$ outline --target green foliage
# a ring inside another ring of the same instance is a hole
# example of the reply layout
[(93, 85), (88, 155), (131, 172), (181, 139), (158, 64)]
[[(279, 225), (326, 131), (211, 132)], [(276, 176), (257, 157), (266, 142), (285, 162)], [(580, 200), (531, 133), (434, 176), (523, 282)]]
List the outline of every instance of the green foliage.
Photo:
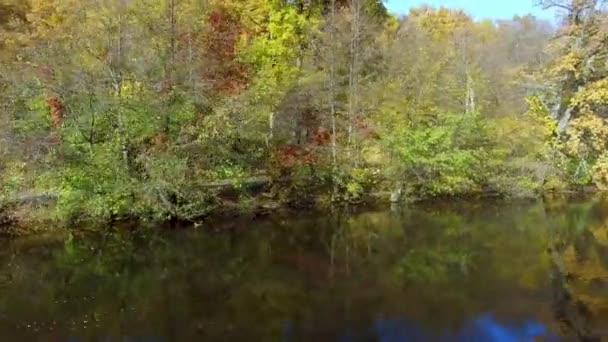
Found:
[(360, 201), (371, 192), (376, 190), (381, 180), (381, 175), (379, 170), (371, 167), (356, 167), (347, 172), (341, 171), (334, 175), (333, 182), (335, 186), (334, 200), (342, 200), (348, 202), (356, 202)]
[(455, 195), (479, 191), (483, 181), (483, 175), (487, 174), (484, 164), (487, 152), (481, 148), (488, 139), (486, 124), (478, 114), (462, 114), (442, 113), (425, 123), (408, 125), (407, 121), (387, 128), (383, 134), (383, 144), (393, 157), (394, 162), (390, 171), (390, 178), (403, 181), (408, 191), (415, 196), (432, 196)]
[(138, 216), (151, 218), (157, 220), (168, 220), (174, 218), (185, 220), (193, 220), (204, 216), (213, 208), (214, 198), (212, 193), (203, 187), (200, 179), (195, 178), (186, 158), (182, 158), (169, 154), (162, 154), (141, 161), (145, 170), (146, 177), (140, 182), (139, 187), (135, 192), (137, 200), (136, 206)]
[(136, 187), (135, 180), (131, 178), (114, 149), (105, 146), (96, 149), (93, 155), (84, 162), (50, 171), (39, 180), (39, 186), (57, 192), (59, 196), (55, 216), (63, 220), (94, 219), (104, 221), (116, 218), (126, 217), (133, 213), (133, 191)]
[(539, 97), (534, 96), (527, 98), (528, 109), (521, 117), (506, 117), (492, 122), (492, 135), (495, 142), (491, 161), (496, 169), (491, 176), (491, 182), (498, 191), (518, 197), (530, 197), (543, 190), (563, 189), (565, 179), (563, 173), (565, 166), (564, 155), (559, 151), (555, 135), (556, 123), (549, 116), (549, 110)]
[(104, 221), (135, 217), (162, 221), (176, 218), (185, 220), (198, 218), (206, 215), (213, 206), (214, 200), (213, 194), (203, 186), (202, 179), (193, 179), (192, 169), (188, 165), (187, 159), (168, 154), (162, 154), (151, 156), (141, 156), (137, 161), (141, 169), (138, 175), (126, 168), (120, 154), (111, 149), (104, 150), (96, 149), (94, 157), (81, 164), (61, 169), (60, 174), (56, 170), (42, 178), (38, 185), (60, 195), (55, 210), (56, 217), (62, 220), (91, 220)]
[(316, 195), (321, 192), (318, 190), (325, 188), (327, 183), (325, 183), (321, 173), (317, 172), (314, 167), (308, 164), (299, 164), (294, 167), (289, 174), (289, 183), (282, 193), (284, 199), (296, 206), (307, 206), (315, 203)]
[(559, 170), (564, 168), (559, 163), (555, 137), (555, 122), (549, 118), (548, 110), (536, 96), (528, 99), (529, 110), (520, 117), (489, 118), (477, 113), (442, 113), (427, 117), (417, 122), (397, 119), (403, 116), (393, 114), (393, 124), (386, 126), (382, 135), (383, 144), (393, 158), (389, 172), (392, 179), (403, 182), (410, 197), (425, 196), (463, 195), (489, 191), (512, 196), (523, 197), (533, 196), (541, 190), (547, 180), (551, 180), (550, 188), (559, 188), (561, 176)]
[[(604, 117), (607, 99), (604, 56), (592, 47), (601, 45), (602, 15), (571, 31), (567, 29), (543, 78), (536, 74), (549, 55), (544, 51), (550, 36), (546, 24), (529, 16), (501, 22), (477, 21), (459, 9), (420, 7), (401, 19), (390, 15), (378, 0), (325, 2), (263, 0), (241, 1), (150, 0), (146, 3), (84, 0), (31, 0), (24, 6), (12, 1), (0, 24), (1, 51), (0, 56), (0, 163), (5, 171), (1, 177), (2, 197), (18, 196), (20, 192), (47, 192), (60, 195), (53, 212), (59, 220), (111, 220), (132, 217), (155, 220), (201, 218), (222, 204), (240, 200), (253, 208), (258, 194), (246, 193), (245, 183), (252, 177), (270, 176), (276, 181), (269, 196), (310, 205), (320, 197), (359, 203), (371, 192), (404, 191), (408, 199), (493, 193), (509, 196), (534, 196), (541, 191), (565, 189), (568, 185), (603, 184), (608, 132)], [(573, 31), (588, 36), (577, 49)], [(557, 101), (548, 94), (561, 93)], [(559, 117), (567, 111), (572, 118)]]
[(25, 184), (25, 180), (26, 164), (21, 162), (11, 162), (13, 163), (8, 163), (0, 167), (0, 183), (2, 186), (0, 189), (0, 207), (6, 201), (13, 198), (23, 189)]
[(540, 140), (546, 144), (551, 143), (555, 134), (557, 127), (557, 123), (550, 116), (549, 108), (545, 105), (540, 97), (536, 96), (526, 98), (528, 108), (525, 114), (525, 118), (533, 126), (529, 129), (539, 135)]

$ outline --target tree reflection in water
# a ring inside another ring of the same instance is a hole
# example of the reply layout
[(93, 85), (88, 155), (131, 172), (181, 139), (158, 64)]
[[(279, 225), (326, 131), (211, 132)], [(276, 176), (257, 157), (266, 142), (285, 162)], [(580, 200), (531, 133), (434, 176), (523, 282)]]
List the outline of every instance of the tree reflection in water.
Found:
[(460, 341), (505, 341), (566, 339), (591, 340), (606, 336), (608, 317), (608, 205), (602, 199), (589, 199), (578, 201), (519, 203), (464, 202), (407, 208), (394, 211), (383, 210), (325, 215), (276, 216), (257, 221), (233, 220), (225, 233), (211, 233), (193, 230), (166, 232), (142, 229), (127, 233), (114, 229), (97, 236), (75, 234), (69, 241), (44, 242), (28, 240), (0, 242), (0, 341), (33, 340), (64, 340), (73, 335), (80, 341), (125, 339), (129, 336), (149, 336), (148, 340), (169, 341), (401, 341), (433, 340)]

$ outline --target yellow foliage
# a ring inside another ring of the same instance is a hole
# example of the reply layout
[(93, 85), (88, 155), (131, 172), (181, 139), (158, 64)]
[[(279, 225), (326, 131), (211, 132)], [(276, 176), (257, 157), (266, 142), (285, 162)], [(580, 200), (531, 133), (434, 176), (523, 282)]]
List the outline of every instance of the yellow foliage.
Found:
[(577, 68), (576, 66), (580, 64), (582, 57), (578, 53), (574, 52), (569, 52), (555, 61), (555, 63), (551, 69), (549, 69), (550, 74), (554, 76), (559, 76), (566, 72), (577, 72)]
[(122, 83), (121, 89), (120, 93), (123, 98), (133, 98), (139, 95), (141, 95), (143, 88), (143, 86), (141, 82), (135, 81), (131, 81), (127, 80)]
[(567, 153), (573, 156), (579, 156), (583, 157), (592, 156), (590, 157), (599, 156), (606, 149), (608, 140), (608, 127), (604, 119), (588, 113), (583, 113), (582, 115), (573, 120), (566, 131), (566, 140), (565, 145)]
[(596, 106), (600, 106), (608, 104), (608, 78), (605, 78), (598, 81), (592, 83), (577, 92), (571, 101), (572, 105), (573, 105), (579, 108), (581, 112), (590, 114), (594, 112)]
[(608, 190), (608, 153), (603, 153), (598, 159), (594, 166), (592, 170), (592, 178), (593, 182), (599, 189), (604, 190)]
[(464, 11), (445, 8), (444, 7), (437, 9), (430, 7), (424, 6), (410, 10), (410, 17), (414, 18), (420, 26), (430, 33), (432, 37), (438, 40), (444, 40), (450, 37), (459, 30), (472, 26), (473, 22), (470, 16), (467, 15)]
[(76, 18), (67, 13), (72, 12), (81, 7), (72, 0), (56, 1), (58, 0), (31, 0), (31, 10), (27, 15), (27, 19), (32, 28), (32, 36), (41, 39), (47, 39), (52, 37), (58, 33), (60, 28), (65, 27), (71, 24), (70, 21), (75, 22)]
[(548, 109), (542, 101), (537, 97), (531, 97), (526, 100), (528, 104), (528, 110), (524, 115), (519, 117), (507, 116), (502, 118), (496, 119), (495, 123), (497, 140), (508, 150), (514, 155), (525, 156), (531, 156), (542, 159), (547, 155), (554, 142), (554, 134), (556, 127), (556, 122), (550, 118)]

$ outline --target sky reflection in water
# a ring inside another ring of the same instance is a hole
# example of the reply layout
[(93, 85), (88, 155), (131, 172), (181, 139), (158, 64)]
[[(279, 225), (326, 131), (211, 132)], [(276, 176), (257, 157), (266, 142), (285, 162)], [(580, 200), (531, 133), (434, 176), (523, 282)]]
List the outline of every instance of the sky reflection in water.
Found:
[(546, 341), (558, 341), (555, 337), (549, 335), (545, 326), (538, 322), (533, 320), (527, 320), (518, 325), (509, 325), (498, 322), (491, 314), (483, 314), (470, 321), (464, 328), (455, 333), (429, 333), (413, 324), (399, 320), (376, 320), (374, 327), (374, 332), (379, 342), (425, 341), (478, 341), (511, 342), (532, 341), (536, 338), (542, 337)]
[[(429, 332), (415, 323), (396, 319), (379, 319), (375, 321), (369, 336), (365, 336), (364, 340), (372, 339), (381, 342), (439, 341), (450, 342), (467, 342), (474, 341), (497, 342), (532, 342), (540, 338), (547, 342), (560, 341), (558, 337), (549, 333), (543, 324), (535, 320), (525, 320), (516, 325), (500, 323), (490, 314), (482, 314), (469, 321), (459, 332)], [(363, 338), (350, 331), (343, 334), (339, 340), (341, 342), (357, 342)], [(294, 326), (291, 321), (286, 327), (283, 342), (287, 342), (292, 340)]]

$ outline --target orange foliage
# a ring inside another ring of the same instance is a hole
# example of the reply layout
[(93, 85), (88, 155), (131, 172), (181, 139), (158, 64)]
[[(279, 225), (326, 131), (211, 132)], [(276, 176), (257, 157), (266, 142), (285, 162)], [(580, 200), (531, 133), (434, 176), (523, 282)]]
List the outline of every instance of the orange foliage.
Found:
[(209, 54), (210, 62), (204, 76), (211, 84), (213, 89), (218, 93), (225, 94), (238, 94), (246, 88), (248, 79), (248, 68), (237, 60), (237, 46), (240, 36), (243, 31), (242, 25), (236, 16), (223, 7), (219, 7), (210, 13), (209, 17), (210, 29), (206, 34), (204, 38), (205, 46), (205, 51)]
[(58, 135), (53, 133), (47, 137), (47, 141), (48, 145), (52, 146), (53, 145), (57, 145), (61, 143), (62, 141), (61, 137)]
[(152, 145), (155, 146), (163, 146), (167, 144), (169, 139), (167, 133), (163, 132), (158, 134), (152, 139)]
[(322, 127), (319, 127), (315, 132), (312, 137), (312, 141), (314, 145), (322, 146), (326, 145), (330, 142), (331, 138), (331, 133), (327, 130)]
[(357, 130), (357, 131), (362, 138), (366, 139), (368, 138), (376, 140), (380, 139), (380, 137), (375, 128), (370, 125), (368, 121), (364, 119), (359, 118), (354, 120), (354, 125)]
[(313, 150), (307, 147), (301, 145), (293, 144), (289, 144), (281, 146), (276, 150), (274, 154), (280, 168), (285, 169), (289, 169), (294, 167), (300, 164), (312, 164), (317, 163), (318, 159)]
[(145, 154), (149, 152), (157, 151), (165, 151), (168, 145), (169, 140), (169, 136), (166, 132), (162, 132), (151, 136), (147, 136), (137, 148), (138, 149), (138, 153)]
[(46, 101), (50, 108), (50, 113), (51, 119), (53, 123), (53, 127), (56, 129), (61, 126), (63, 119), (65, 107), (56, 96), (51, 96), (46, 99)]

